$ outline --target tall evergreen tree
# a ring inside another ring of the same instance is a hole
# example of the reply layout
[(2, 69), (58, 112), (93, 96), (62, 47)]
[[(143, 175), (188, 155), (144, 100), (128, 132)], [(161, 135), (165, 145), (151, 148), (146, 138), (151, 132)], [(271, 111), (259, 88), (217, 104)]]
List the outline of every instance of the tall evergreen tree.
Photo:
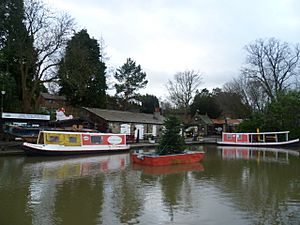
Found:
[(146, 113), (152, 113), (156, 110), (154, 109), (159, 107), (159, 101), (157, 97), (153, 95), (145, 94), (147, 95), (142, 95), (137, 98), (142, 104), (141, 108), (141, 112)]
[(185, 147), (185, 143), (183, 138), (180, 134), (180, 129), (181, 129), (179, 120), (175, 117), (174, 116), (170, 116), (164, 123), (165, 129), (159, 142), (158, 154), (162, 155), (171, 154), (176, 154), (181, 153), (184, 151)]
[(73, 25), (73, 20), (66, 14), (55, 15), (41, 0), (4, 0), (0, 6), (0, 19), (4, 19), (0, 23), (0, 51), (2, 60), (0, 72), (11, 75), (14, 79), (17, 86), (16, 91), (22, 106), (22, 112), (32, 112), (37, 102), (37, 98), (44, 83), (50, 82), (55, 78), (52, 70), (59, 62), (59, 54), (67, 39)]
[(207, 114), (210, 118), (218, 118), (221, 114), (222, 111), (221, 110), (215, 98), (215, 96), (206, 89), (202, 89), (200, 93), (197, 92), (190, 107), (192, 115), (195, 115), (197, 111), (198, 113), (203, 115)]
[[(23, 111), (27, 112), (30, 111), (30, 96), (28, 92), (32, 86), (33, 75), (35, 71), (36, 67), (37, 55), (36, 51), (33, 45), (33, 38), (29, 34), (24, 23), (25, 18), (24, 13), (24, 0), (7, 0), (3, 3), (5, 4), (4, 9), (1, 6), (1, 11), (4, 11), (4, 19), (1, 23), (1, 29), (3, 29), (1, 33), (1, 52), (3, 55), (3, 59), (1, 62), (1, 72), (7, 76), (11, 76), (11, 79), (5, 79), (2, 81), (11, 81), (17, 85), (16, 92), (19, 99), (23, 104)], [(9, 84), (4, 84), (5, 87), (9, 86)]]
[(96, 39), (91, 38), (85, 29), (84, 29), (77, 33), (76, 33), (68, 43), (66, 48), (65, 55), (59, 65), (58, 75), (59, 79), (60, 91), (59, 91), (61, 95), (65, 95), (69, 101), (74, 106), (84, 106), (102, 108), (106, 108), (106, 89), (107, 89), (105, 72), (106, 68), (105, 63), (100, 60), (101, 57), (99, 45)]
[(123, 105), (125, 111), (128, 107), (128, 103), (132, 100), (137, 99), (137, 95), (136, 91), (146, 86), (148, 82), (146, 79), (146, 73), (142, 71), (141, 66), (135, 64), (137, 63), (130, 58), (128, 58), (123, 66), (117, 69), (117, 71), (114, 76), (115, 78), (119, 83), (115, 85), (116, 91), (116, 95), (124, 100)]

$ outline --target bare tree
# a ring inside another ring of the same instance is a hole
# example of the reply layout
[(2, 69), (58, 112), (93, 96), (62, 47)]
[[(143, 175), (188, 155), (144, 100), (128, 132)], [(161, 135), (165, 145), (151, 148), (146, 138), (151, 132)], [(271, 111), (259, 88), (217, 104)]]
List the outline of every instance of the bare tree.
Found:
[(258, 82), (263, 89), (267, 95), (271, 100), (276, 100), (279, 93), (289, 88), (292, 83), (292, 78), (296, 76), (297, 74), (296, 70), (300, 55), (300, 50), (299, 45), (292, 47), (286, 42), (283, 43), (278, 40), (274, 38), (269, 38), (271, 39), (265, 40), (260, 39), (245, 47), (248, 54), (246, 61), (247, 66), (242, 69), (242, 72), (245, 76), (253, 81)]
[(169, 98), (171, 102), (175, 104), (178, 108), (183, 108), (185, 113), (185, 115), (187, 115), (190, 104), (191, 101), (194, 95), (200, 84), (202, 84), (202, 74), (193, 70), (187, 70), (183, 72), (179, 72), (174, 75), (174, 80), (168, 80), (168, 82), (166, 86), (169, 93)]
[[(73, 31), (74, 23), (72, 18), (68, 14), (62, 13), (58, 15), (50, 10), (41, 0), (25, 0), (24, 5), (24, 21), (28, 36), (33, 43), (34, 50), (26, 54), (26, 60), (19, 63), (20, 64), (23, 110), (26, 111), (30, 111), (30, 107), (31, 103), (35, 103), (37, 91), (40, 86), (47, 82), (51, 82), (56, 78), (54, 70), (58, 64), (63, 49)], [(33, 63), (35, 68), (34, 70), (27, 69), (33, 66)], [(22, 47), (24, 52), (27, 48)], [(22, 46), (23, 42), (18, 44)]]
[(252, 110), (257, 111), (262, 111), (264, 108), (269, 99), (266, 93), (260, 83), (260, 82), (255, 80), (249, 79), (244, 75), (241, 75), (237, 78), (235, 78), (231, 81), (225, 84), (223, 87), (224, 92), (230, 93), (234, 93), (240, 96), (240, 98), (243, 104), (250, 107)]

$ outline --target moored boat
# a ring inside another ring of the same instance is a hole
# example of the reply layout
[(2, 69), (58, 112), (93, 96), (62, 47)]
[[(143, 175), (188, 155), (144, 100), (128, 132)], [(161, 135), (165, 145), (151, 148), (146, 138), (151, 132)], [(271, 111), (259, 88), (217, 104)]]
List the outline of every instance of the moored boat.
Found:
[(278, 132), (270, 132), (248, 133), (229, 133), (223, 132), (222, 135), (222, 141), (218, 141), (217, 143), (218, 145), (243, 146), (259, 146), (263, 147), (274, 146), (283, 146), (295, 144), (299, 142), (299, 139), (295, 139), (289, 140), (289, 131), (280, 131)]
[(42, 128), (38, 127), (32, 127), (13, 125), (6, 125), (4, 128), (4, 140), (9, 141), (22, 141), (29, 142), (33, 143), (37, 141), (37, 138), (39, 133)]
[(54, 131), (41, 131), (38, 136), (37, 143), (33, 144), (33, 143), (24, 142), (22, 145), (22, 149), (24, 150), (27, 155), (60, 155), (83, 154), (88, 154), (120, 152), (124, 152), (129, 150), (130, 146), (126, 144), (126, 134), (100, 133), (76, 132)]
[(204, 157), (205, 153), (201, 151), (201, 152), (186, 151), (180, 154), (176, 154), (160, 155), (153, 153), (149, 154), (145, 153), (132, 153), (131, 155), (131, 159), (133, 163), (142, 164), (140, 165), (157, 166), (162, 166), (178, 164), (186, 164), (200, 162)]

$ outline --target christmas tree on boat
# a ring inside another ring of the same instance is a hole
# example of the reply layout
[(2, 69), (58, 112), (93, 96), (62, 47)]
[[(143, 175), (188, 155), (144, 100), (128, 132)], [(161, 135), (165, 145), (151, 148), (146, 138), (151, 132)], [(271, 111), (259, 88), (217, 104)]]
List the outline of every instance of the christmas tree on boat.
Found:
[(181, 127), (179, 121), (176, 117), (172, 116), (166, 119), (164, 124), (165, 128), (159, 141), (159, 147), (155, 153), (133, 153), (131, 158), (132, 158), (133, 163), (152, 166), (161, 166), (177, 164), (182, 164), (193, 163), (201, 161), (204, 157), (205, 153), (203, 151), (199, 152), (193, 151), (187, 151), (185, 144), (184, 139), (180, 133)]

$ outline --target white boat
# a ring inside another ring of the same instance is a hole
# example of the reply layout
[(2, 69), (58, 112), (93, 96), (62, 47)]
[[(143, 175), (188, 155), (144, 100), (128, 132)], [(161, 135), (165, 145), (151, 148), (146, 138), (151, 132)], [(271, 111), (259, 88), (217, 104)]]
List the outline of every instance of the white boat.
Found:
[(218, 141), (217, 144), (220, 145), (241, 146), (259, 146), (263, 147), (270, 146), (282, 146), (291, 145), (299, 142), (299, 139), (297, 139), (289, 140), (289, 131), (280, 131), (278, 132), (270, 132), (248, 133), (229, 133), (223, 132), (222, 135), (222, 141)]
[(124, 152), (129, 150), (130, 146), (126, 144), (126, 134), (100, 133), (76, 132), (54, 131), (41, 131), (38, 136), (37, 143), (31, 143), (25, 142), (22, 144), (22, 148), (27, 155), (59, 155), (82, 154), (111, 153), (114, 152)]

